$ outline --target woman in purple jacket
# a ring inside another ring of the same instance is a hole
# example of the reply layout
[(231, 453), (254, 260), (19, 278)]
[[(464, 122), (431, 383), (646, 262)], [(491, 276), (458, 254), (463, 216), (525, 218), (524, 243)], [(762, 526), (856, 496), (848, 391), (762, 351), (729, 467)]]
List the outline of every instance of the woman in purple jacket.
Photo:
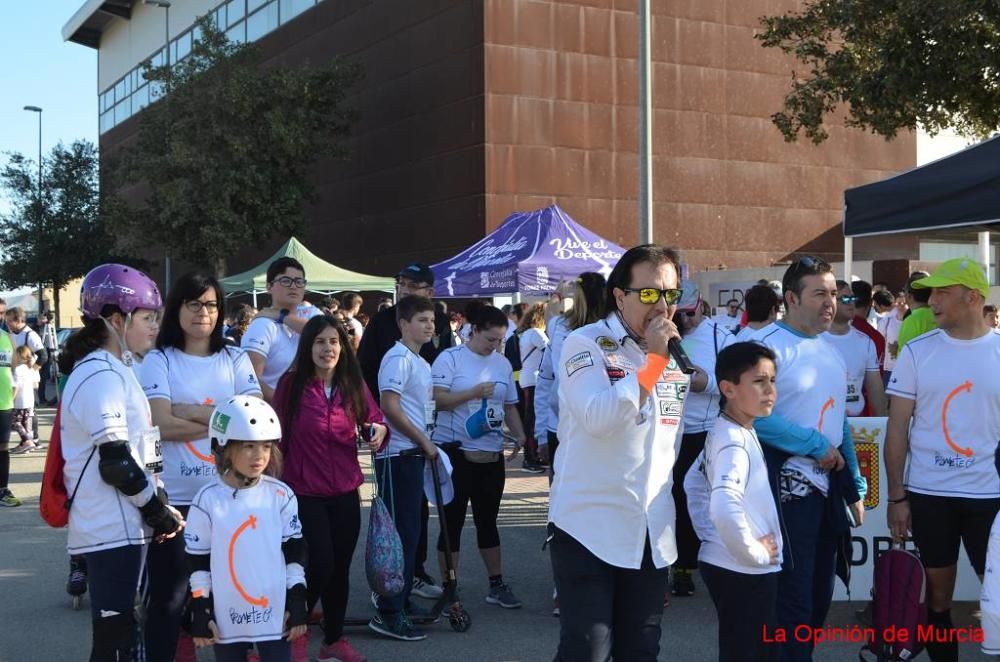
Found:
[[(364, 660), (341, 635), (348, 598), (350, 564), (360, 532), (361, 512), (358, 489), (363, 481), (357, 446), (359, 438), (376, 451), (386, 441), (388, 431), (381, 412), (364, 382), (360, 367), (343, 326), (331, 316), (313, 317), (303, 328), (296, 357), (289, 371), (278, 382), (273, 402), (282, 424), (281, 450), (286, 459), (282, 478), (297, 495), (302, 527), (309, 551), (306, 572), (309, 609), (313, 608), (321, 597), (323, 605), (324, 639), (317, 659), (351, 661)], [(293, 641), (293, 661), (307, 660), (308, 636)]]

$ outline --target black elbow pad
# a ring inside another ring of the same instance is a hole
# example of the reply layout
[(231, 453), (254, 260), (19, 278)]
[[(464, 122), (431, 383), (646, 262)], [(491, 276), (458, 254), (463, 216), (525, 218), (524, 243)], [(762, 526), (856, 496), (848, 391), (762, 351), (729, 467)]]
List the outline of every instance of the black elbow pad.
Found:
[(127, 496), (134, 496), (146, 488), (148, 481), (145, 474), (132, 457), (128, 444), (124, 442), (110, 442), (100, 445), (98, 449), (100, 458), (98, 467), (101, 479)]
[(290, 538), (286, 541), (282, 543), (282, 550), (286, 564), (293, 563), (299, 563), (304, 569), (307, 564), (307, 548), (304, 538), (300, 537), (296, 538)]

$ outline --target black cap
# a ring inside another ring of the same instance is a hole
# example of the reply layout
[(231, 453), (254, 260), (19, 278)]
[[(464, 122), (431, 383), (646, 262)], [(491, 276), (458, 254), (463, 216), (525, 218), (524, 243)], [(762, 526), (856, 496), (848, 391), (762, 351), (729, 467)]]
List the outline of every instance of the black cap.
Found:
[(418, 283), (423, 282), (433, 286), (434, 282), (434, 272), (427, 266), (420, 263), (412, 263), (401, 270), (397, 276), (399, 278), (406, 278)]

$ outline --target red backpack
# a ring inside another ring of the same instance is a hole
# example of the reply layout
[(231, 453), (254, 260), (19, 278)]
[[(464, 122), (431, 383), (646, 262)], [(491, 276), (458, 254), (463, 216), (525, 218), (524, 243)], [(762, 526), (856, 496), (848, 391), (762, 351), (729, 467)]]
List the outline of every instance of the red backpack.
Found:
[(91, 450), (72, 495), (68, 495), (64, 479), (64, 472), (65, 462), (61, 447), (60, 419), (61, 407), (56, 412), (44, 467), (39, 504), (39, 509), (43, 520), (50, 526), (60, 528), (68, 524), (69, 510), (79, 488), (84, 474), (96, 450), (96, 446)]
[[(864, 661), (863, 652), (873, 653), (879, 662), (912, 660), (924, 649), (924, 643), (917, 634), (928, 626), (928, 609), (926, 599), (926, 574), (921, 561), (915, 554), (895, 546), (883, 553), (875, 562), (872, 593), (873, 597), (872, 608), (874, 637), (862, 650), (858, 657)], [(903, 632), (908, 633), (903, 642), (899, 636), (887, 637), (887, 633)]]

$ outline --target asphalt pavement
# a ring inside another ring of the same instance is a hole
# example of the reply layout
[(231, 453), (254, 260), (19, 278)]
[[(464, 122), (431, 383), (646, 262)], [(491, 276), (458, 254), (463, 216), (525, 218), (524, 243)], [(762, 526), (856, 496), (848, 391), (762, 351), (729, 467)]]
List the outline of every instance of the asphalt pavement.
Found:
[[(508, 610), (484, 603), (489, 583), (476, 549), (471, 515), (464, 532), (460, 566), (460, 594), (473, 620), (469, 632), (455, 633), (446, 622), (427, 627), (427, 640), (408, 643), (386, 640), (363, 628), (352, 628), (346, 633), (353, 645), (371, 661), (545, 661), (553, 658), (559, 635), (559, 620), (551, 616), (552, 583), (548, 555), (540, 549), (544, 540), (548, 487), (545, 477), (510, 468), (500, 519), (505, 578), (525, 605), (522, 609)], [(45, 452), (12, 457), (11, 488), (25, 502), (21, 508), (0, 508), (0, 595), (3, 615), (0, 630), (0, 662), (87, 660), (90, 646), (89, 604), (75, 612), (64, 589), (68, 567), (65, 529), (51, 529), (41, 520), (37, 508)], [(674, 598), (664, 613), (660, 660), (707, 662), (717, 658), (715, 611), (704, 587), (697, 578), (698, 588), (693, 598)], [(364, 574), (364, 525), (352, 567), (352, 588), (349, 615), (367, 618), (373, 613)], [(856, 660), (859, 643), (839, 642), (819, 645), (814, 659), (824, 661)], [(853, 613), (860, 603), (835, 603), (827, 624), (833, 634), (841, 627), (854, 626)], [(972, 624), (973, 602), (956, 607), (956, 625)], [(975, 644), (962, 645), (961, 660), (988, 660)], [(41, 411), (41, 439), (48, 439), (53, 410)], [(318, 651), (320, 632), (312, 627), (312, 655)], [(437, 539), (438, 521), (432, 513), (431, 540)], [(198, 659), (212, 660), (211, 652), (203, 651)]]

